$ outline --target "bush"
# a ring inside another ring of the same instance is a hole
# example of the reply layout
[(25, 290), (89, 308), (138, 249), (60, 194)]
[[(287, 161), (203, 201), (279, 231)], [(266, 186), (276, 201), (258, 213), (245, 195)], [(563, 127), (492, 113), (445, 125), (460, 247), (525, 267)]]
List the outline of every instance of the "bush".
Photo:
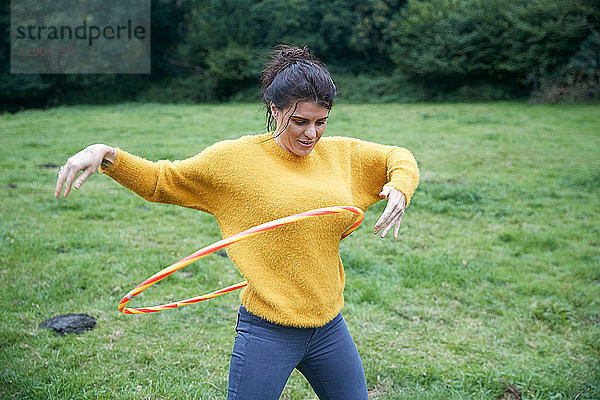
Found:
[(407, 103), (429, 101), (437, 102), (460, 101), (491, 101), (506, 100), (518, 98), (527, 98), (527, 93), (522, 91), (510, 84), (494, 83), (483, 81), (474, 81), (452, 90), (440, 90), (434, 86), (429, 86), (414, 79), (411, 80), (397, 71), (393, 75), (371, 74), (350, 75), (346, 74), (334, 75), (334, 79), (339, 91), (337, 99), (341, 101), (374, 103), (397, 102)]
[[(565, 82), (573, 85), (573, 89), (579, 93), (582, 87), (595, 91), (598, 67), (588, 63), (588, 68), (584, 79), (564, 81), (570, 75), (558, 72), (565, 63), (573, 58), (578, 49), (585, 54), (594, 54), (593, 38), (586, 42), (586, 51), (580, 50), (580, 45), (598, 26), (598, 6), (590, 0), (469, 0), (462, 1), (442, 0), (422, 1), (410, 0), (405, 8), (390, 25), (389, 34), (395, 39), (390, 53), (399, 70), (413, 81), (435, 90), (443, 96), (453, 92), (458, 95), (462, 92), (469, 96), (476, 93), (468, 88), (498, 86), (498, 90), (488, 90), (492, 98), (519, 95), (524, 90), (535, 90)], [(555, 82), (551, 78), (557, 76), (562, 78)]]
[(390, 34), (395, 39), (391, 50), (392, 58), (401, 71), (411, 78), (422, 81), (430, 86), (440, 87), (447, 90), (456, 89), (472, 80), (482, 78), (499, 80), (494, 66), (498, 64), (501, 56), (498, 50), (502, 45), (502, 33), (505, 29), (504, 23), (500, 17), (501, 11), (511, 3), (507, 0), (469, 0), (458, 2), (447, 0), (432, 0), (427, 2), (409, 1), (407, 6), (396, 18), (390, 29)]
[(357, 75), (341, 74), (333, 76), (335, 83), (338, 88), (338, 95), (337, 99), (342, 101), (379, 103), (384, 102), (410, 102), (423, 101), (429, 98), (430, 94), (426, 92), (417, 85), (412, 84), (407, 81), (405, 77), (400, 74), (386, 75), (373, 73), (371, 74), (361, 74)]
[(151, 102), (186, 103), (194, 103), (210, 101), (214, 98), (212, 83), (202, 74), (194, 74), (189, 76), (167, 79), (153, 84), (138, 97), (138, 100)]
[(258, 79), (260, 73), (261, 67), (259, 63), (260, 58), (257, 51), (248, 46), (229, 45), (221, 49), (211, 49), (206, 60), (208, 67), (206, 74), (206, 78), (210, 83), (213, 88), (213, 94), (216, 100), (228, 100), (232, 95), (253, 85)]
[(600, 35), (597, 31), (593, 31), (580, 45), (579, 49), (559, 71), (554, 75), (543, 80), (538, 88), (533, 91), (531, 95), (532, 102), (541, 103), (566, 103), (600, 101)]

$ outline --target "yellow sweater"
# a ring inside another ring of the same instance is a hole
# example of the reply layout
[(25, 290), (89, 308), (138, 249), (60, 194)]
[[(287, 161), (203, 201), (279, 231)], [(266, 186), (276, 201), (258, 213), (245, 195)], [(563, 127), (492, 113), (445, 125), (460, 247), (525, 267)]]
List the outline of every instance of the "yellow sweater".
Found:
[[(343, 137), (322, 137), (308, 156), (298, 156), (279, 147), (268, 132), (215, 143), (191, 158), (173, 162), (166, 160), (152, 162), (117, 149), (117, 158), (111, 167), (100, 170), (148, 201), (173, 204), (205, 211), (215, 216), (224, 238), (249, 228), (275, 219), (316, 208), (339, 205), (353, 205), (364, 210), (381, 199), (377, 196), (386, 183), (405, 193), (408, 202), (416, 189), (419, 174), (416, 161), (407, 149)], [(336, 316), (342, 308), (345, 278), (339, 251), (339, 244), (342, 233), (356, 219), (353, 213), (342, 213), (312, 218), (274, 229), (229, 246), (227, 252), (249, 284), (240, 295), (242, 303), (247, 310), (274, 323), (298, 327), (316, 327), (324, 325)]]

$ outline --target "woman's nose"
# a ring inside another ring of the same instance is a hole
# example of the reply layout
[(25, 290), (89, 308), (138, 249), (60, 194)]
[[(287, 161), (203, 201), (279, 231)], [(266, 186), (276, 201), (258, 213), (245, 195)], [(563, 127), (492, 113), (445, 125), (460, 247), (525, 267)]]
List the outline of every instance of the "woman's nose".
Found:
[(310, 139), (314, 139), (316, 136), (316, 129), (314, 125), (309, 125), (305, 131), (305, 135)]

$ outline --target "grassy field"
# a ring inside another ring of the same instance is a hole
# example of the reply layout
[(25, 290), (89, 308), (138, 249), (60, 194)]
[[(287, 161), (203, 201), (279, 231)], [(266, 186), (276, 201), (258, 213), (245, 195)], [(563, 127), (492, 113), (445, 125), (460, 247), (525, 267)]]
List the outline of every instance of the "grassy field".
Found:
[[(510, 103), (487, 104), (335, 105), (325, 135), (342, 135), (406, 147), (414, 152), (421, 169), (421, 182), (403, 221), (399, 240), (374, 236), (371, 229), (386, 205), (383, 201), (370, 208), (362, 226), (340, 244), (347, 275), (345, 318), (361, 354), (372, 399), (518, 399), (600, 399), (600, 106), (545, 106)], [(95, 107), (81, 106), (0, 115), (0, 204), (0, 399), (225, 399), (227, 374), (239, 298), (234, 294), (174, 311), (140, 316), (121, 315), (115, 307), (122, 296), (145, 278), (182, 257), (219, 239), (219, 228), (211, 215), (175, 206), (149, 203), (99, 173), (66, 199), (53, 199), (57, 168), (40, 165), (64, 163), (70, 155), (93, 143), (107, 143), (152, 160), (185, 158), (222, 139), (263, 132), (264, 116), (257, 105), (121, 105)], [(195, 295), (241, 280), (235, 266), (226, 258), (212, 255), (180, 271), (140, 295), (131, 305), (148, 305)], [(84, 334), (60, 336), (37, 327), (45, 319), (63, 313), (89, 313), (97, 319), (97, 328)], [(282, 399), (315, 399), (315, 395), (300, 374), (293, 373)]]

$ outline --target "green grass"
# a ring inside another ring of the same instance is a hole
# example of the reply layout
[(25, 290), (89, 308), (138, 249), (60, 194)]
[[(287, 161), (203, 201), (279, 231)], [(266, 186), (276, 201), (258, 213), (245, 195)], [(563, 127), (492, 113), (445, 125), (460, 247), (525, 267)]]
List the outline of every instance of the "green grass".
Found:
[[(372, 227), (386, 205), (382, 201), (368, 210), (363, 226), (341, 243), (341, 254), (347, 271), (346, 302), (343, 313), (363, 359), (372, 399), (509, 399), (508, 387), (513, 384), (525, 399), (600, 399), (600, 107), (594, 105), (556, 106), (498, 103), (492, 104), (337, 105), (331, 113), (327, 134), (349, 136), (411, 148), (421, 167), (421, 182), (402, 224), (400, 240), (372, 235)], [(238, 297), (234, 294), (174, 311), (140, 316), (121, 315), (115, 307), (125, 292), (153, 273), (196, 250), (221, 238), (213, 216), (179, 207), (149, 203), (102, 175), (95, 175), (66, 199), (53, 198), (57, 169), (37, 166), (46, 163), (63, 164), (68, 156), (93, 143), (108, 143), (152, 160), (187, 158), (215, 141), (263, 131), (264, 116), (257, 105), (122, 105), (95, 107), (81, 106), (0, 115), (0, 184), (1, 190), (0, 262), (0, 398), (39, 399), (225, 399), (229, 355), (232, 349)], [(241, 280), (230, 260), (213, 255), (180, 271), (140, 295), (132, 304), (149, 305), (198, 294)], [(84, 334), (60, 336), (36, 326), (46, 318), (65, 313), (89, 313), (98, 320), (97, 328)], [(301, 376), (294, 372), (284, 392), (283, 399), (315, 399), (314, 394)]]

